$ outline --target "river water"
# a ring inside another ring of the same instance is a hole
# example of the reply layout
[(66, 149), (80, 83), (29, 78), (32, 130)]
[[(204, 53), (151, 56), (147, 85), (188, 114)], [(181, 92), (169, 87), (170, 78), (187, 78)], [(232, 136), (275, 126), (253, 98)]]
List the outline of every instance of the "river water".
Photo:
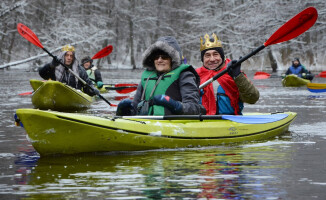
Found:
[[(291, 125), (288, 133), (282, 136), (265, 141), (253, 142), (231, 146), (221, 146), (191, 149), (175, 149), (121, 153), (108, 153), (85, 155), (42, 157), (35, 151), (27, 139), (24, 129), (14, 125), (14, 113), (17, 108), (32, 108), (31, 96), (21, 96), (17, 94), (31, 91), (28, 79), (40, 79), (37, 73), (20, 69), (0, 70), (0, 99), (1, 103), (0, 124), (0, 199), (295, 199), (326, 199), (326, 93), (311, 93), (305, 87), (299, 88), (283, 88), (279, 77), (262, 80), (252, 80), (252, 73), (248, 73), (249, 77), (260, 90), (261, 97), (257, 104), (251, 105), (246, 104), (243, 112), (265, 112), (288, 111), (297, 112), (297, 118)], [(139, 72), (123, 71), (106, 71), (101, 73), (107, 83), (138, 83)], [(103, 101), (99, 100), (86, 112), (95, 113), (114, 113), (115, 108), (111, 108)], [(112, 103), (118, 104), (118, 100), (122, 95), (114, 92), (103, 95)], [(314, 82), (326, 82), (326, 79), (316, 78)], [(123, 79), (116, 79), (123, 76)]]

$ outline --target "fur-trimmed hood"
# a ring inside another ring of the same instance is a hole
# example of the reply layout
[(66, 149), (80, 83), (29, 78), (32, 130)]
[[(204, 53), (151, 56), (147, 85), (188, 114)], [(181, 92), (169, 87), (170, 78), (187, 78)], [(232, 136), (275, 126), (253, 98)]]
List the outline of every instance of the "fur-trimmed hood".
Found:
[(154, 60), (153, 55), (154, 57), (153, 53), (158, 50), (164, 51), (166, 53), (172, 58), (172, 70), (176, 68), (180, 65), (182, 64), (182, 54), (181, 49), (178, 43), (174, 37), (168, 36), (164, 36), (166, 37), (161, 37), (144, 52), (142, 57), (143, 57), (142, 63), (144, 67), (151, 71), (155, 70)]

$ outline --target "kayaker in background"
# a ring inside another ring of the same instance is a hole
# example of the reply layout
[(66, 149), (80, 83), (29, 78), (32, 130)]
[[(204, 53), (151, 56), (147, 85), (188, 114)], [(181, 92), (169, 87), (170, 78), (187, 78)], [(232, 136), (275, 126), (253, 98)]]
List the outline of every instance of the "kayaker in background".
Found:
[(54, 80), (59, 81), (68, 85), (74, 88), (81, 90), (87, 94), (91, 96), (99, 94), (99, 91), (95, 88), (92, 90), (86, 86), (81, 82), (71, 73), (66, 68), (59, 64), (58, 59), (74, 72), (79, 75), (79, 77), (92, 87), (92, 82), (89, 78), (84, 68), (80, 67), (75, 55), (75, 49), (72, 45), (67, 45), (62, 48), (62, 52), (55, 58), (51, 62), (46, 64), (39, 69), (39, 73), (42, 78), (46, 80)]
[(93, 60), (88, 55), (81, 60), (81, 64), (84, 68), (86, 71), (90, 80), (94, 83), (92, 84), (96, 84), (98, 88), (102, 88), (103, 86), (102, 78), (101, 74), (99, 70), (96, 66), (93, 65)]
[(146, 70), (142, 73), (141, 81), (138, 87), (135, 95), (133, 101), (126, 99), (120, 102), (118, 106), (116, 115), (122, 116), (125, 115), (172, 115), (170, 114), (178, 115), (182, 114), (187, 115), (192, 115), (205, 114), (205, 108), (199, 104), (200, 97), (199, 94), (199, 85), (200, 79), (194, 68), (190, 65), (186, 64), (182, 64), (182, 53), (178, 43), (174, 37), (167, 36), (160, 38), (143, 53), (143, 58), (142, 62), (143, 66)]
[[(209, 84), (201, 90), (202, 98), (202, 104), (206, 109), (208, 115), (222, 114), (241, 115), (244, 106), (243, 102), (253, 104), (257, 102), (259, 98), (259, 92), (258, 90), (241, 70), (241, 65), (238, 65), (215, 81)], [(217, 37), (216, 34), (213, 34), (213, 39), (210, 39), (209, 35), (205, 34), (205, 44), (202, 38), (200, 38), (201, 44), (200, 42), (201, 59), (203, 63), (202, 67), (196, 69), (201, 79), (201, 84), (208, 80), (225, 69), (228, 64), (236, 63), (236, 60), (225, 59), (223, 48), (221, 42)]]
[(286, 75), (294, 74), (301, 78), (307, 79), (311, 81), (314, 77), (315, 76), (303, 66), (300, 62), (299, 58), (294, 58), (292, 62), (292, 64), (288, 69), (285, 74)]

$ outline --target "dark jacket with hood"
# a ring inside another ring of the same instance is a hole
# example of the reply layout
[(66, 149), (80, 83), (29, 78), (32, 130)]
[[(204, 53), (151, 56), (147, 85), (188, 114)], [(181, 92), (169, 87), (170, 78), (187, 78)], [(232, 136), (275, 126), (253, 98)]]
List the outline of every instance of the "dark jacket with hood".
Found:
[[(87, 94), (91, 96), (95, 95), (91, 89), (90, 89), (77, 79), (73, 74), (69, 72), (66, 68), (59, 64), (54, 62), (53, 62), (46, 64), (42, 67), (39, 69), (39, 73), (42, 78), (46, 80), (50, 80), (49, 79), (58, 81), (66, 84), (74, 88), (81, 90), (81, 89)], [(82, 79), (88, 84), (91, 86), (93, 85), (91, 80), (89, 79), (87, 74), (84, 68), (79, 66), (78, 62), (76, 58), (74, 58), (74, 61), (71, 66), (67, 66), (73, 71)], [(67, 51), (63, 51), (58, 55), (58, 59), (63, 63), (64, 63), (64, 56)]]
[[(286, 72), (286, 75), (293, 74), (295, 74), (299, 76), (300, 77), (302, 77), (302, 73), (306, 73), (307, 74), (309, 73), (308, 70), (306, 70), (304, 66), (303, 66), (298, 58), (295, 58), (292, 62), (292, 64), (288, 69)], [(296, 65), (295, 66), (294, 61), (298, 61), (298, 65)]]
[[(168, 89), (165, 94), (171, 93), (173, 91), (179, 94), (174, 95), (176, 101), (180, 101), (182, 104), (183, 110), (182, 114), (189, 115), (205, 114), (206, 110), (203, 106), (199, 104), (200, 99), (199, 90), (200, 79), (198, 75), (191, 65), (184, 70), (180, 73), (179, 77)], [(153, 44), (143, 53), (143, 59), (142, 63), (144, 68), (148, 71), (152, 71), (157, 74), (158, 77), (162, 75), (157, 72), (155, 68), (154, 61), (154, 54), (158, 51), (162, 51), (168, 54), (171, 58), (172, 71), (179, 67), (182, 63), (182, 53), (180, 48), (175, 38), (168, 36), (166, 37), (161, 37)], [(137, 89), (136, 93), (134, 97), (133, 104), (134, 108), (136, 109), (141, 100), (144, 89), (141, 81)], [(164, 113), (167, 115), (172, 114), (166, 107)]]

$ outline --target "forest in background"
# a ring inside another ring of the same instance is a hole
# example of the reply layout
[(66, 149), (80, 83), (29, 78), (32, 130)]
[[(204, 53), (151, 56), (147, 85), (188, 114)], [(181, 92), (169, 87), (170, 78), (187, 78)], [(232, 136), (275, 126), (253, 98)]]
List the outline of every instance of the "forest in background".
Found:
[(222, 42), (226, 56), (231, 59), (236, 59), (249, 53), (261, 45), (283, 24), (305, 8), (312, 6), (316, 8), (319, 16), (315, 25), (303, 34), (296, 38), (284, 43), (269, 46), (242, 64), (243, 69), (265, 71), (272, 71), (272, 67), (278, 70), (284, 70), (291, 64), (291, 60), (295, 57), (299, 57), (301, 61), (310, 71), (326, 71), (326, 0), (309, 1), (305, 0), (278, 0), (274, 1), (266, 0), (208, 0), (204, 1), (192, 0), (74, 0), (67, 1), (61, 0), (50, 1), (40, 0), (1, 0), (0, 5), (0, 67), (20, 64), (25, 67), (34, 68), (51, 61), (51, 58), (40, 49), (24, 39), (17, 31), (17, 23), (23, 23), (35, 33), (45, 48), (55, 54), (59, 52), (63, 45), (71, 44), (75, 46), (78, 59), (87, 56), (92, 56), (101, 49), (109, 44), (113, 45), (114, 49), (110, 55), (95, 62), (101, 69), (126, 68), (132, 69), (141, 68), (142, 53), (158, 38), (162, 36), (174, 36), (179, 42), (187, 62), (195, 67), (200, 67), (202, 64), (200, 58), (200, 38), (207, 34), (216, 33)]

